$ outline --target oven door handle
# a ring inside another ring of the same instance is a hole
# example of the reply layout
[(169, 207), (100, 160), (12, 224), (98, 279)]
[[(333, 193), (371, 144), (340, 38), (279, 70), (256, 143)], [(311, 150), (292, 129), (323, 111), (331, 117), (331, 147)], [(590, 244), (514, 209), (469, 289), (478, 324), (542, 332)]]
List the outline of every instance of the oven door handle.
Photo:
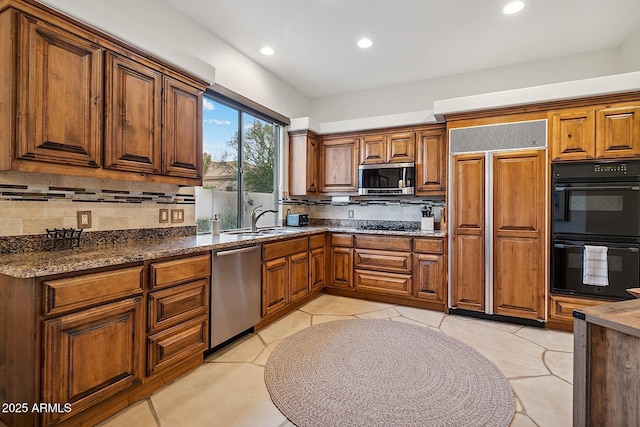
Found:
[[(575, 245), (563, 244), (559, 244), (555, 243), (553, 247), (562, 249), (567, 248), (584, 248), (584, 245)], [(610, 248), (613, 250), (615, 250), (628, 251), (633, 253), (637, 253), (640, 252), (639, 248), (634, 247), (622, 248), (614, 247)]]
[(613, 190), (623, 190), (640, 191), (640, 186), (556, 186), (555, 191), (592, 191)]

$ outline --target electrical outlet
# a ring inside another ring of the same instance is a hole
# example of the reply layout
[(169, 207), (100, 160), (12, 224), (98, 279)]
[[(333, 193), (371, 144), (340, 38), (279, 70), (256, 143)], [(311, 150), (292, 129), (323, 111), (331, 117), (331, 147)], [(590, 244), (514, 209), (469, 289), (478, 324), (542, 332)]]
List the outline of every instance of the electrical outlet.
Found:
[(88, 228), (92, 228), (91, 211), (77, 211), (77, 227), (81, 229)]
[(180, 223), (184, 222), (184, 209), (171, 209), (171, 222), (174, 223)]
[(348, 210), (348, 218), (354, 218), (354, 210)]
[(169, 209), (160, 209), (159, 212), (159, 223), (169, 223)]

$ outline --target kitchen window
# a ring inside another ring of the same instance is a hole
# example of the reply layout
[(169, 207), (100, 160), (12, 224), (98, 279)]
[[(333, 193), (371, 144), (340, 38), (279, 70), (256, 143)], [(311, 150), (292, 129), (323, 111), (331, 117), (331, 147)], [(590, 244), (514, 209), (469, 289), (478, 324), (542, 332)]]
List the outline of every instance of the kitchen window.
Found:
[[(251, 214), (254, 209), (261, 206), (260, 210), (278, 210), (278, 149), (283, 123), (230, 98), (207, 90), (203, 98), (203, 186), (196, 188), (196, 222), (198, 234), (211, 231), (211, 221), (216, 214), (220, 220), (222, 230), (247, 227), (251, 226)], [(259, 218), (258, 226), (276, 225), (277, 214), (267, 213)]]

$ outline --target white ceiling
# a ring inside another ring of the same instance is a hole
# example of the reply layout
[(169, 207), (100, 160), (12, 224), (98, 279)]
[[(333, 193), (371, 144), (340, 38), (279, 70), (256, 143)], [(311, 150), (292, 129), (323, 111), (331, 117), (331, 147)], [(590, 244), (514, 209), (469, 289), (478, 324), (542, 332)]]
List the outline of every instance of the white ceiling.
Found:
[[(444, 76), (617, 47), (621, 45), (640, 24), (640, 0), (525, 0), (526, 7), (516, 15), (503, 15), (502, 8), (509, 0), (163, 0), (311, 98), (358, 90), (383, 87)], [(365, 36), (373, 40), (374, 46), (366, 51), (356, 47), (356, 40)], [(261, 55), (258, 50), (266, 44), (275, 49), (275, 55), (268, 57)]]

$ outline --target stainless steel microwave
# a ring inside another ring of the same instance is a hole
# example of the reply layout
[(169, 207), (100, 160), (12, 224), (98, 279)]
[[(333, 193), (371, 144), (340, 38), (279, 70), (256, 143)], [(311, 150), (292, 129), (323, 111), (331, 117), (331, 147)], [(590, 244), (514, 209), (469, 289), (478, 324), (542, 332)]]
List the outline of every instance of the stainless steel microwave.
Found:
[(414, 194), (415, 173), (415, 163), (389, 163), (387, 164), (375, 164), (359, 165), (358, 191), (360, 195), (410, 195)]

